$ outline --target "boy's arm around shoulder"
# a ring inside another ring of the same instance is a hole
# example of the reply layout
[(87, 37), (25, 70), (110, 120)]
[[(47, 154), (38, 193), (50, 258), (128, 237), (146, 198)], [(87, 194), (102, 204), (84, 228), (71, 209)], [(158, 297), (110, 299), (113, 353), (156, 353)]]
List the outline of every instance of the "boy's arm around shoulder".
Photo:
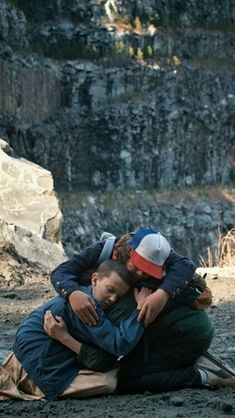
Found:
[(186, 257), (179, 255), (175, 251), (171, 250), (170, 254), (164, 264), (165, 270), (165, 275), (158, 289), (149, 296), (142, 306), (139, 313), (138, 320), (143, 320), (146, 326), (153, 322), (165, 306), (169, 298), (173, 298), (177, 295), (181, 293), (189, 284), (192, 280), (196, 269), (196, 265), (190, 260)]
[(172, 249), (171, 252), (164, 265), (166, 272), (165, 276), (160, 287), (163, 290), (169, 294), (173, 298), (180, 293), (189, 285), (193, 278), (196, 268), (196, 266), (194, 262), (186, 257), (181, 255), (177, 253)]
[(98, 264), (98, 259), (104, 243), (98, 242), (83, 250), (82, 252), (73, 256), (68, 260), (64, 262), (58, 266), (52, 271), (50, 279), (52, 285), (57, 293), (66, 299), (73, 291), (79, 290), (81, 283), (81, 278), (83, 273), (92, 268), (96, 268)]
[(82, 275), (90, 269), (97, 267), (100, 254), (104, 244), (100, 242), (97, 242), (84, 250), (79, 254), (74, 255), (71, 259), (59, 265), (51, 274), (51, 282), (55, 290), (63, 297), (68, 299), (71, 306), (74, 311), (83, 322), (89, 325), (95, 324), (98, 320), (98, 316), (96, 312), (94, 301), (86, 294), (85, 295), (80, 289)]

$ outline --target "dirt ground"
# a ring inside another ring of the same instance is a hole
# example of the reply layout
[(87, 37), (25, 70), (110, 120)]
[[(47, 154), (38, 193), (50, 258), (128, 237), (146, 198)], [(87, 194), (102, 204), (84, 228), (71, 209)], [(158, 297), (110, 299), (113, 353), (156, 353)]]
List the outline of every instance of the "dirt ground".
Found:
[[(147, 393), (142, 395), (110, 396), (80, 400), (54, 401), (55, 402), (43, 401), (26, 402), (16, 401), (0, 402), (0, 417), (51, 417), (55, 416), (59, 418), (90, 417), (152, 417), (164, 418), (197, 417), (203, 418), (235, 416), (235, 389), (221, 389), (214, 391), (191, 389), (162, 393), (154, 395)], [(0, 360), (2, 361), (11, 349), (17, 327), (23, 318), (33, 309), (54, 295), (46, 274), (28, 275), (26, 280), (9, 280), (2, 280), (0, 275)], [(220, 271), (214, 270), (209, 272), (207, 281), (213, 292), (213, 306), (207, 310), (215, 328), (215, 335), (211, 351), (235, 370), (235, 268), (232, 269)]]

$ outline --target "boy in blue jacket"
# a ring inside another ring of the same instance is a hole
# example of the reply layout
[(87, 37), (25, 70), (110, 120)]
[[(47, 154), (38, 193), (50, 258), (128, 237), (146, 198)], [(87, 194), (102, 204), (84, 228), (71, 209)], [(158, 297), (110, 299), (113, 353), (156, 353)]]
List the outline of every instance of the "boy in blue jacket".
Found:
[[(184, 387), (198, 387), (208, 384), (230, 385), (234, 383), (234, 377), (224, 369), (217, 366), (213, 358), (205, 354), (211, 343), (213, 332), (213, 328), (203, 308), (209, 306), (211, 302), (211, 293), (208, 288), (204, 305), (198, 301), (203, 289), (193, 289), (192, 284), (196, 266), (191, 261), (172, 250), (167, 240), (158, 232), (150, 229), (140, 228), (134, 235), (127, 234), (117, 241), (110, 255), (111, 258), (120, 260), (135, 277), (135, 286), (146, 286), (154, 290), (138, 306), (140, 311), (136, 321), (144, 320), (145, 325), (149, 325), (141, 340), (130, 354), (123, 359), (121, 371), (119, 372), (118, 387), (120, 392), (124, 393), (128, 392), (157, 391), (176, 389)], [(82, 295), (80, 284), (86, 282), (87, 278), (84, 273), (98, 264), (104, 243), (98, 242), (55, 269), (51, 279), (56, 290), (64, 296), (68, 298), (73, 309), (85, 323), (95, 323), (98, 317), (90, 300)], [(117, 323), (135, 307), (130, 291), (124, 298), (107, 310), (107, 314), (112, 322)], [(83, 344), (80, 355), (94, 360), (89, 365), (92, 369), (101, 364), (104, 371), (107, 358), (102, 361), (103, 353), (94, 348), (93, 357), (91, 354), (92, 348)], [(206, 356), (208, 370), (198, 368), (193, 365), (201, 355)], [(111, 367), (111, 362), (106, 368)]]
[[(120, 262), (113, 260), (107, 260), (98, 267), (97, 271), (92, 274), (91, 286), (82, 288), (81, 291), (88, 295), (94, 302), (99, 319), (95, 325), (89, 326), (83, 323), (74, 312), (68, 302), (60, 296), (54, 298), (32, 312), (23, 322), (18, 329), (13, 349), (15, 357), (29, 377), (37, 387), (31, 393), (29, 389), (28, 395), (38, 393), (38, 388), (47, 399), (52, 400), (58, 398), (79, 375), (79, 370), (86, 368), (75, 353), (79, 353), (82, 342), (97, 346), (111, 354), (115, 358), (128, 354), (134, 347), (142, 336), (144, 329), (144, 324), (137, 320), (138, 313), (137, 308), (133, 310), (128, 317), (115, 326), (106, 318), (104, 311), (125, 294), (129, 289), (132, 283), (131, 277), (126, 269)], [(71, 335), (62, 344), (48, 335), (44, 330), (43, 323), (45, 314), (49, 309), (55, 317), (60, 316), (64, 321)], [(5, 382), (0, 380), (0, 395), (11, 395), (10, 384), (10, 375), (8, 382), (5, 375)], [(2, 379), (7, 365), (8, 369), (12, 369), (14, 383), (16, 383), (17, 370), (13, 370), (8, 362), (5, 362), (2, 368)], [(142, 292), (135, 292), (136, 302), (140, 303), (146, 293)], [(108, 388), (101, 388), (102, 390), (94, 393), (108, 393)], [(14, 357), (11, 361), (14, 367), (17, 363)], [(22, 390), (22, 386), (18, 385), (18, 396)], [(16, 388), (12, 392), (17, 393)]]

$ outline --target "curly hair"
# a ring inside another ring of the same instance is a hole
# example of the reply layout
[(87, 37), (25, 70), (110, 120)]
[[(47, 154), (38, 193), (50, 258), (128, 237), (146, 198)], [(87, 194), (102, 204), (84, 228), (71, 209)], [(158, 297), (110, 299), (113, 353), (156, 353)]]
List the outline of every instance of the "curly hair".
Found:
[(129, 234), (125, 234), (115, 243), (114, 247), (114, 251), (116, 251), (117, 257), (117, 258), (121, 263), (126, 264), (126, 262), (130, 259), (130, 255), (131, 249), (129, 245), (130, 242), (132, 238), (133, 237)]

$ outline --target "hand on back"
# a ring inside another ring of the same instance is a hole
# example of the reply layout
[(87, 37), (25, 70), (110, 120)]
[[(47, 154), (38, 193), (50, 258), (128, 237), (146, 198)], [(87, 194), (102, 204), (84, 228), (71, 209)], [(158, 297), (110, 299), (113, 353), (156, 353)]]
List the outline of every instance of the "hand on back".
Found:
[(170, 297), (168, 293), (162, 289), (158, 289), (153, 293), (147, 296), (144, 302), (141, 307), (140, 312), (137, 319), (139, 321), (143, 320), (145, 325), (146, 326), (153, 322), (157, 316), (159, 314), (166, 304), (169, 298)]
[(134, 289), (134, 296), (137, 304), (137, 308), (139, 311), (142, 307), (144, 303), (147, 298), (152, 292), (152, 290), (144, 287), (143, 286), (140, 290), (136, 289)]
[(96, 306), (94, 300), (89, 297), (90, 296), (78, 290), (76, 290), (69, 295), (69, 302), (74, 312), (77, 314), (79, 318), (84, 324), (89, 325), (95, 325), (97, 322), (99, 318), (96, 311)]

